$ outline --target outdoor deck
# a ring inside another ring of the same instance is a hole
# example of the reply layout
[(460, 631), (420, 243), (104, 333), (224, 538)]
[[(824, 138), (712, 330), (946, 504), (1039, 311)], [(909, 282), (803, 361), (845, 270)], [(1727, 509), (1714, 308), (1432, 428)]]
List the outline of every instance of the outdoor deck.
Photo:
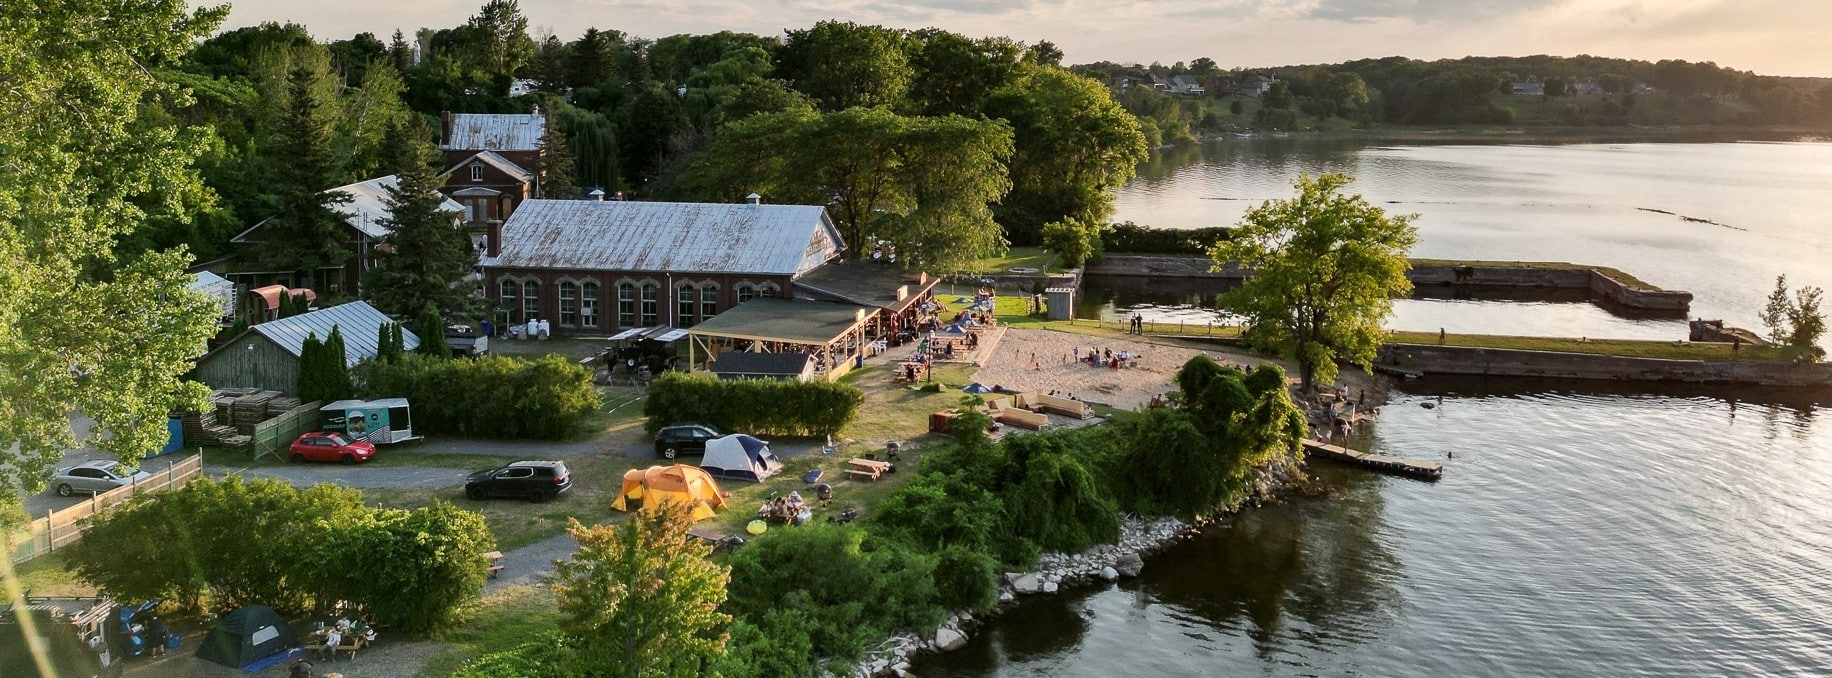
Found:
[(1442, 465), (1438, 463), (1380, 455), (1350, 449), (1306, 438), (1302, 443), (1306, 452), (1312, 454), (1320, 454), (1333, 459), (1377, 470), (1406, 475), (1425, 480), (1439, 480), (1442, 474)]

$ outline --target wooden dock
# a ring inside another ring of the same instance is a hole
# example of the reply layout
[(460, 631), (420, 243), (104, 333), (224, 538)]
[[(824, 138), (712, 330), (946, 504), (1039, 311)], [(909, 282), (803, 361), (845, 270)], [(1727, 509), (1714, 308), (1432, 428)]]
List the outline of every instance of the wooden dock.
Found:
[(1438, 463), (1380, 455), (1350, 449), (1305, 438), (1302, 443), (1306, 453), (1318, 454), (1341, 461), (1387, 472), (1406, 475), (1421, 479), (1434, 481), (1440, 479), (1442, 474), (1442, 465)]

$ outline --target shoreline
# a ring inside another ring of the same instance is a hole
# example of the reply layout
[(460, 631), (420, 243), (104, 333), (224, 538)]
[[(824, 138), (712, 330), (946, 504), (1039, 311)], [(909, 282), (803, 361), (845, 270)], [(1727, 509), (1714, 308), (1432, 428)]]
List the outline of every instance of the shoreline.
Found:
[[(1466, 126), (1435, 127), (1386, 125), (1370, 128), (1296, 130), (1275, 132), (1259, 131), (1212, 133), (1197, 139), (1196, 145), (1234, 141), (1250, 141), (1274, 138), (1358, 138), (1404, 142), (1475, 143), (1550, 143), (1554, 144), (1632, 142), (1657, 143), (1700, 143), (1752, 141), (1832, 141), (1832, 129), (1813, 127), (1766, 127), (1687, 125), (1640, 127), (1601, 127), (1533, 126), (1520, 127)], [(1166, 145), (1157, 150), (1181, 147), (1177, 145)]]

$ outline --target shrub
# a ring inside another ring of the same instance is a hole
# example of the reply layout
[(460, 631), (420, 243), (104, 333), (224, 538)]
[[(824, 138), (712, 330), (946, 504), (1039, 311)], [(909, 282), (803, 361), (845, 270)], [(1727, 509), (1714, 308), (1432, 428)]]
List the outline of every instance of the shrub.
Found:
[(986, 609), (996, 602), (998, 594), (998, 575), (997, 564), (992, 557), (982, 552), (961, 547), (948, 547), (937, 554), (934, 574), (937, 602), (949, 610), (977, 610)]
[(1228, 239), (1232, 229), (1226, 227), (1215, 227), (1184, 229), (1147, 227), (1131, 222), (1109, 224), (1101, 233), (1102, 249), (1107, 253), (1114, 253), (1205, 256), (1214, 245)]
[(321, 563), (320, 599), (356, 601), (376, 616), (377, 623), (407, 632), (419, 632), (448, 625), (459, 605), (475, 596), (485, 582), (488, 567), (482, 554), (494, 549), (494, 540), (481, 514), (459, 509), (448, 502), (438, 501), (427, 507), (412, 510), (372, 509), (364, 515), (324, 526), (324, 538), (313, 541), (306, 562)]
[(771, 610), (755, 621), (737, 619), (729, 627), (730, 637), (725, 655), (713, 663), (710, 674), (730, 678), (742, 678), (750, 676), (787, 676), (804, 675), (814, 653), (811, 635), (815, 621), (799, 610)]
[(811, 525), (799, 528), (773, 531), (752, 541), (732, 555), (728, 607), (734, 617), (767, 630), (770, 616), (791, 613), (806, 617), (810, 649), (814, 655), (851, 659), (858, 657), (865, 645), (899, 629), (931, 629), (940, 619), (943, 610), (934, 603), (933, 559), (881, 540), (868, 540), (867, 532), (855, 526)]
[(488, 654), (469, 661), (453, 674), (453, 678), (572, 678), (581, 674), (573, 669), (576, 664), (570, 640), (557, 633), (546, 633), (538, 639), (507, 650)]
[(403, 356), (394, 363), (367, 362), (358, 367), (364, 397), (406, 397), (413, 405), (416, 431), (437, 434), (458, 434), (499, 438), (558, 439), (576, 433), (587, 417), (602, 407), (602, 396), (592, 384), (589, 371), (558, 356), (546, 356), (533, 360), (489, 355), (472, 360), (450, 360), (417, 354)]
[(971, 549), (984, 549), (991, 545), (1002, 507), (998, 499), (980, 486), (968, 481), (966, 471), (951, 473), (922, 473), (879, 503), (872, 513), (871, 524), (907, 538), (914, 544), (931, 550), (953, 545)]
[(1026, 436), (1008, 441), (1007, 445), (1052, 437), (1057, 438), (1053, 445), (1043, 445), (1023, 456), (1013, 451), (1012, 456), (1017, 465), (1013, 470), (1023, 476), (1005, 494), (1009, 536), (1030, 540), (1043, 549), (1069, 552), (1083, 549), (1095, 544), (1117, 541), (1119, 534), (1119, 516), (1116, 505), (1079, 452), (1061, 443), (1073, 440), (1092, 440), (1091, 436), (1070, 437), (1062, 434)]
[(762, 380), (725, 381), (705, 374), (671, 372), (663, 374), (650, 385), (644, 408), (647, 428), (652, 432), (672, 423), (694, 421), (727, 430), (776, 435), (816, 436), (836, 433), (853, 421), (864, 398), (860, 390), (851, 385), (823, 381), (805, 382)]

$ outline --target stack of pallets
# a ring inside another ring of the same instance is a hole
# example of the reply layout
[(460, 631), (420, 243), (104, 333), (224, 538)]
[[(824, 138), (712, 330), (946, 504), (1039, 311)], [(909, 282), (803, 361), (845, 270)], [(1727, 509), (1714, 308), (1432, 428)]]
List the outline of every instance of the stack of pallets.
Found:
[(264, 391), (243, 396), (234, 400), (232, 407), (232, 422), (236, 430), (245, 435), (252, 435), (259, 423), (266, 420), (267, 416), (268, 404), (279, 393), (268, 391)]
[(280, 396), (272, 399), (267, 403), (268, 414), (268, 418), (277, 417), (301, 406), (302, 402), (299, 398), (288, 396)]

